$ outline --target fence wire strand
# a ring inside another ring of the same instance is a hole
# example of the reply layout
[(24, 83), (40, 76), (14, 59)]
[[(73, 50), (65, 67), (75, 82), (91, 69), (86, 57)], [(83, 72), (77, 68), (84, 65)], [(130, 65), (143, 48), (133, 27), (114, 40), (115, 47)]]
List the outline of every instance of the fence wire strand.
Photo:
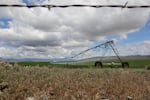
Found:
[(51, 8), (61, 8), (76, 7), (86, 7), (101, 8), (107, 7), (110, 8), (129, 8), (127, 9), (136, 8), (150, 8), (150, 5), (126, 5), (129, 3), (127, 2), (123, 5), (88, 5), (80, 4), (66, 5), (56, 5), (52, 4), (38, 5), (28, 5), (14, 4), (0, 4), (0, 7), (25, 7), (29, 8), (42, 7), (50, 9)]

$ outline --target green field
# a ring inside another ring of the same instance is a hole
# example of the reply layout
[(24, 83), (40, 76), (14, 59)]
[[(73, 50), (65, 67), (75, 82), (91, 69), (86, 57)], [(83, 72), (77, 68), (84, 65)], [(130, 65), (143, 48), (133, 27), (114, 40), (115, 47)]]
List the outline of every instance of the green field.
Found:
[[(77, 62), (75, 63), (65, 63), (61, 64), (63, 63), (58, 63), (44, 62), (19, 62), (16, 64), (23, 66), (37, 66), (41, 67), (45, 66), (52, 67), (56, 67), (60, 68), (58, 67), (63, 68), (93, 68), (94, 66), (94, 62), (86, 62), (82, 63), (84, 62), (80, 63), (82, 62), (78, 63)], [(145, 68), (145, 66), (150, 66), (150, 59), (125, 59), (122, 61), (129, 62), (130, 68)], [(109, 61), (104, 61), (104, 63), (116, 62), (114, 61), (116, 60), (113, 60)], [(104, 65), (104, 68), (110, 67), (111, 66)], [(10, 64), (14, 64), (16, 63), (12, 63)]]

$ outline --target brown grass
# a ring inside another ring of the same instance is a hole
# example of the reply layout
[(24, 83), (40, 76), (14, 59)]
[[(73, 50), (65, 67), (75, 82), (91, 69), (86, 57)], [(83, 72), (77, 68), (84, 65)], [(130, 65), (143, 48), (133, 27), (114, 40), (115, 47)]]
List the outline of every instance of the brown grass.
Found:
[(110, 100), (127, 100), (127, 96), (129, 96), (133, 98), (133, 100), (150, 100), (150, 72), (145, 70), (141, 71), (125, 69), (93, 69), (95, 68), (87, 69), (71, 69), (59, 68), (37, 67), (23, 67), (16, 65), (12, 66), (8, 64), (5, 64), (0, 66), (0, 83), (5, 82), (9, 83), (8, 84), (8, 88), (3, 91), (0, 92), (0, 100), (25, 100), (29, 99), (34, 98), (34, 100), (102, 100), (103, 98), (107, 98)]

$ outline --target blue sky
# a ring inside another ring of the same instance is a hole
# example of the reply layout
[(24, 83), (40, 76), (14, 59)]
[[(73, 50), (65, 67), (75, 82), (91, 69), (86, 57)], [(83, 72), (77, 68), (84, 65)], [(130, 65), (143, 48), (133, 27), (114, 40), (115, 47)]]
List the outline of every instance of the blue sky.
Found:
[[(150, 55), (150, 9), (120, 9), (102, 8), (98, 9), (92, 8), (67, 8), (63, 9), (57, 8), (52, 8), (51, 11), (45, 8), (0, 8), (0, 42), (0, 57), (11, 58), (61, 58), (71, 56), (80, 52), (90, 47), (92, 47), (108, 40), (114, 40), (119, 51), (121, 55)], [(8, 1), (2, 0), (0, 2), (2, 4), (7, 3), (5, 4), (13, 3), (18, 4), (22, 3), (31, 4), (42, 4), (48, 2), (54, 4), (78, 4), (80, 3), (85, 4), (89, 3), (90, 4), (95, 4), (95, 2), (99, 3), (98, 2), (106, 4), (118, 4), (116, 3), (124, 4), (124, 0), (116, 1), (112, 1), (104, 0), (100, 1), (96, 0), (91, 1), (89, 0), (44, 0), (29, 0), (21, 0), (23, 1), (17, 0), (6, 0)], [(145, 4), (150, 4), (150, 0), (138, 0), (129, 0), (129, 4), (134, 4), (138, 5)], [(91, 55), (96, 55), (100, 52), (91, 52)], [(99, 51), (98, 49), (94, 51)]]
[[(150, 19), (149, 19), (144, 27), (143, 27), (137, 31), (136, 32), (128, 33), (127, 36), (128, 38), (125, 40), (120, 41), (118, 44), (118, 45), (122, 45), (126, 44), (139, 42), (148, 41), (150, 40)], [(114, 36), (114, 38), (118, 38), (120, 37)]]
[[(35, 2), (34, 3), (33, 0), (26, 0), (21, 0), (28, 5), (35, 3)], [(37, 2), (36, 3), (42, 4), (40, 3), (43, 3), (45, 1), (46, 1), (46, 0), (34, 0), (35, 1)], [(51, 0), (47, 0), (48, 1), (49, 1)]]
[(7, 18), (0, 18), (0, 23), (2, 23), (0, 26), (0, 28), (9, 28), (9, 22), (13, 19)]
[(28, 5), (29, 4), (28, 1), (29, 0), (21, 0)]

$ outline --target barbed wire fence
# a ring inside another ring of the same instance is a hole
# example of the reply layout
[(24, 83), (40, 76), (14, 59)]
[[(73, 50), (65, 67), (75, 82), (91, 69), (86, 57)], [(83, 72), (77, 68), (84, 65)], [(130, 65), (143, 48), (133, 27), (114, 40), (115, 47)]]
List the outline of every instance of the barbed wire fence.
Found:
[(93, 5), (79, 4), (65, 5), (60, 5), (50, 4), (36, 5), (28, 5), (14, 4), (0, 4), (0, 7), (25, 7), (30, 8), (41, 7), (48, 8), (50, 10), (52, 8), (61, 8), (76, 7), (85, 7), (100, 8), (126, 8), (130, 9), (137, 8), (150, 8), (150, 5), (128, 5), (128, 2), (124, 3), (126, 4), (120, 5)]

